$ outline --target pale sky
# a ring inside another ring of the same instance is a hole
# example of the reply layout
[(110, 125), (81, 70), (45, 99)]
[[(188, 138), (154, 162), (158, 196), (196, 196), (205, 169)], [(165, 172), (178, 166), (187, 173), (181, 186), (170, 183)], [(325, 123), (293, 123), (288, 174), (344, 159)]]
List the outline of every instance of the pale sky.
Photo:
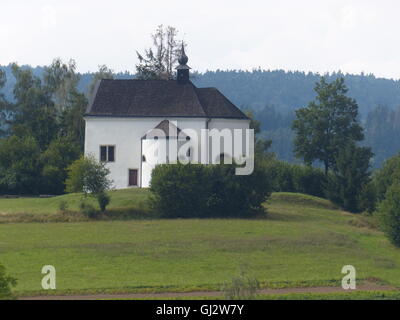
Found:
[(150, 35), (159, 24), (175, 26), (180, 32), (179, 38), (184, 38), (188, 45), (189, 65), (195, 70), (203, 71), (221, 69), (250, 69), (255, 68), (311, 71), (323, 73), (340, 70), (351, 73), (372, 73), (380, 77), (400, 79), (400, 1), (394, 0), (205, 0), (197, 1), (157, 0), (0, 0), (0, 65), (16, 62), (35, 66), (50, 64), (53, 58), (59, 57), (64, 60), (75, 59), (80, 72), (97, 70), (98, 65), (105, 64), (116, 71), (133, 71), (137, 61), (135, 50), (141, 51), (151, 45)]

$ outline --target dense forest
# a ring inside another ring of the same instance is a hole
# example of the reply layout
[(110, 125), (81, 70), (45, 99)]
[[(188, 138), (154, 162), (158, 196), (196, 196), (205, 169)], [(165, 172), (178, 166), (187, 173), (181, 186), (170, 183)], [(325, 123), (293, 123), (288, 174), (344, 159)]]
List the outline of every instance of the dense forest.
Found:
[[(262, 136), (273, 141), (271, 150), (277, 154), (278, 158), (291, 162), (296, 162), (293, 152), (293, 134), (291, 126), (295, 116), (294, 111), (305, 106), (315, 98), (314, 85), (320, 80), (321, 74), (298, 72), (288, 72), (281, 70), (263, 70), (258, 69), (251, 71), (232, 70), (222, 71), (208, 71), (204, 73), (193, 72), (192, 80), (198, 87), (216, 87), (228, 97), (231, 101), (244, 110), (252, 110), (255, 117), (261, 122)], [(380, 167), (384, 160), (400, 152), (400, 139), (396, 139), (400, 134), (400, 82), (396, 80), (377, 78), (373, 75), (352, 75), (339, 73), (323, 75), (330, 81), (343, 76), (349, 90), (348, 95), (356, 100), (359, 106), (360, 120), (365, 130), (365, 140), (363, 144), (371, 147), (375, 155), (372, 164), (374, 168)], [(2, 91), (8, 101), (13, 101), (14, 97), (13, 92), (15, 82), (10, 65), (0, 67), (6, 74), (7, 81)], [(87, 94), (93, 78), (93, 73), (80, 74), (78, 86), (79, 92)], [(30, 68), (35, 76), (42, 77), (45, 68), (25, 66), (21, 68)], [(116, 79), (124, 79), (135, 78), (132, 74), (128, 72), (114, 74)]]

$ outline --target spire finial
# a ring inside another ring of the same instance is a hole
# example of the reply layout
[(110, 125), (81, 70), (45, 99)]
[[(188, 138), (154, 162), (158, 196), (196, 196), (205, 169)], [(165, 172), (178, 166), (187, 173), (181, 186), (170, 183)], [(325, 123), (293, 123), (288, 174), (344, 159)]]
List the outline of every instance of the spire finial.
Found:
[(187, 64), (188, 60), (188, 58), (185, 52), (184, 42), (182, 40), (181, 54), (179, 58), (178, 59), (179, 65), (176, 67), (177, 71), (177, 79), (178, 83), (183, 84), (185, 84), (189, 82), (189, 72), (190, 68)]
[(186, 54), (185, 53), (184, 43), (182, 40), (181, 53), (181, 54), (179, 58), (178, 59), (179, 64), (182, 65), (186, 65), (188, 61), (188, 58)]

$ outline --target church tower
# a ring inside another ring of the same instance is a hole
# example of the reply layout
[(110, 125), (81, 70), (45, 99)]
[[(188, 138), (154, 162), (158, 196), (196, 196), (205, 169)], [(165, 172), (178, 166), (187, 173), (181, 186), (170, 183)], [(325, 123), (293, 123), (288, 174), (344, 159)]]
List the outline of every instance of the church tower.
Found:
[(176, 67), (177, 71), (177, 82), (180, 84), (185, 84), (189, 82), (189, 73), (190, 67), (187, 65), (188, 59), (187, 55), (185, 53), (184, 45), (182, 41), (181, 55), (178, 59), (179, 65)]

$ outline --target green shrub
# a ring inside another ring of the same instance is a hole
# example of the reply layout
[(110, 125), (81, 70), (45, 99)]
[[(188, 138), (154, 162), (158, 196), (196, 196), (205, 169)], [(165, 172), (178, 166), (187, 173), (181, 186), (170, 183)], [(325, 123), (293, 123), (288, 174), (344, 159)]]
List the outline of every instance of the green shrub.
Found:
[(11, 290), (12, 287), (16, 286), (17, 282), (16, 279), (7, 275), (4, 266), (3, 267), (0, 263), (0, 300), (13, 299), (14, 297)]
[(101, 212), (104, 212), (106, 210), (106, 206), (110, 203), (110, 197), (107, 193), (103, 192), (96, 194), (96, 196)]
[(90, 157), (82, 157), (71, 164), (68, 168), (68, 177), (66, 181), (66, 191), (71, 193), (78, 192), (82, 192), (95, 198), (98, 202), (101, 211), (105, 211), (106, 207), (110, 203), (110, 198), (105, 192), (111, 188), (112, 182), (108, 177), (110, 170), (106, 168), (104, 163), (98, 162), (93, 157), (89, 156)]
[(91, 155), (87, 157), (82, 157), (71, 164), (68, 168), (68, 177), (66, 181), (66, 192), (80, 192), (91, 193), (95, 194), (103, 192), (111, 188), (112, 182), (108, 178), (110, 171), (106, 167), (104, 163), (96, 161)]
[(293, 169), (292, 165), (286, 162), (280, 161), (274, 161), (273, 165), (268, 170), (272, 170), (276, 173), (274, 174), (275, 178), (273, 182), (274, 187), (274, 191), (279, 192), (296, 192), (294, 180), (293, 182)]
[(361, 205), (362, 201), (361, 202), (363, 188), (370, 182), (370, 160), (373, 155), (369, 147), (359, 147), (351, 143), (342, 148), (339, 153), (335, 158), (336, 160), (335, 167), (329, 175), (326, 190), (326, 195), (330, 200), (344, 209), (354, 213), (358, 213), (364, 210)]
[(320, 169), (309, 166), (297, 165), (292, 165), (293, 178), (295, 192), (300, 193), (311, 195), (319, 197), (323, 197), (325, 192), (324, 191), (325, 186), (326, 182), (326, 178), (324, 172)]
[(385, 199), (379, 204), (378, 213), (379, 220), (382, 228), (391, 242), (396, 246), (400, 247), (400, 181), (392, 185), (388, 190), (386, 194)]
[(325, 193), (324, 190), (326, 182), (326, 178), (322, 170), (320, 169), (302, 165), (292, 164), (274, 159), (268, 159), (265, 166), (272, 187), (274, 192), (294, 192), (307, 194), (320, 197), (323, 197)]
[(375, 172), (373, 179), (374, 186), (376, 190), (376, 195), (377, 201), (382, 201), (385, 197), (387, 191), (390, 186), (396, 181), (400, 181), (400, 154), (385, 161), (381, 169)]
[(375, 184), (371, 180), (369, 183), (365, 184), (362, 188), (359, 198), (359, 206), (361, 211), (365, 211), (366, 213), (371, 214), (375, 212), (377, 204), (377, 193)]
[(64, 212), (68, 209), (68, 202), (64, 200), (62, 200), (61, 202), (60, 200), (58, 207), (59, 207), (59, 211)]
[(39, 161), (40, 150), (36, 140), (32, 137), (23, 137), (12, 136), (4, 139), (0, 139), (0, 188), (11, 194), (37, 194), (40, 192), (41, 178), (40, 173), (41, 169), (41, 165)]
[(207, 199), (207, 216), (236, 217), (247, 217), (255, 215), (263, 210), (262, 205), (270, 195), (271, 191), (270, 183), (265, 169), (262, 165), (257, 165), (254, 170), (253, 174), (249, 175), (239, 176), (235, 175), (235, 165), (218, 165), (205, 167), (207, 172), (206, 172), (208, 191), (209, 195)]
[(225, 284), (222, 289), (223, 289), (224, 295), (227, 300), (251, 300), (255, 299), (257, 295), (257, 290), (261, 287), (257, 279), (250, 277), (246, 275), (242, 272), (239, 276), (233, 278), (230, 283)]
[(42, 192), (49, 194), (62, 194), (64, 191), (64, 183), (67, 177), (67, 168), (74, 161), (79, 158), (80, 154), (79, 146), (68, 137), (56, 137), (50, 144), (46, 151), (43, 152), (40, 156), (40, 160), (43, 164), (42, 175), (43, 182), (42, 183)]
[(235, 165), (210, 165), (190, 164), (186, 165), (178, 164), (176, 165), (160, 165), (153, 170), (150, 190), (152, 194), (150, 199), (152, 207), (163, 217), (170, 218), (190, 218), (195, 217), (199, 218), (212, 217), (248, 217), (262, 211), (262, 204), (270, 194), (270, 189), (265, 169), (256, 168), (252, 175), (246, 176), (235, 176)]
[(79, 203), (79, 208), (82, 214), (83, 214), (87, 217), (92, 219), (96, 219), (98, 217), (99, 213), (100, 212), (90, 204), (84, 201), (83, 201)]
[(189, 164), (187, 165), (178, 164), (174, 165), (162, 165), (158, 166), (152, 171), (151, 184), (150, 189), (152, 193), (150, 199), (152, 207), (160, 213), (164, 217), (173, 217), (188, 218), (194, 216), (198, 217), (205, 213), (206, 208), (205, 195), (207, 191), (205, 172), (204, 166), (200, 165)]

